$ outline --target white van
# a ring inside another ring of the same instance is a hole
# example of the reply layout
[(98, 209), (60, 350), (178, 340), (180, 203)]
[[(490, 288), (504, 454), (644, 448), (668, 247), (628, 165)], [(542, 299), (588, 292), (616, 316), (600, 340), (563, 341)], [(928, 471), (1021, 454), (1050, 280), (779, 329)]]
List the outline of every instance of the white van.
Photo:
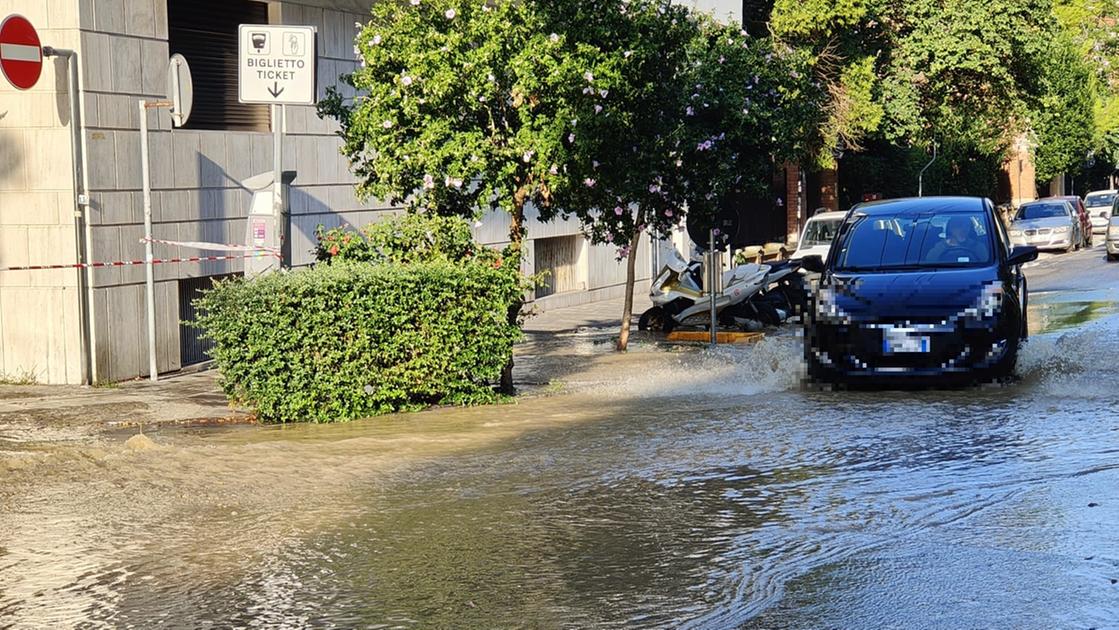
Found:
[(1117, 191), (1113, 189), (1111, 190), (1103, 190), (1091, 192), (1086, 195), (1084, 199), (1084, 204), (1088, 213), (1092, 227), (1094, 233), (1105, 233), (1109, 224), (1112, 207), (1117, 195)]
[(811, 255), (818, 255), (826, 261), (832, 243), (839, 230), (843, 220), (846, 216), (847, 212), (820, 212), (808, 219), (800, 238), (795, 252), (791, 255), (790, 259), (799, 259)]

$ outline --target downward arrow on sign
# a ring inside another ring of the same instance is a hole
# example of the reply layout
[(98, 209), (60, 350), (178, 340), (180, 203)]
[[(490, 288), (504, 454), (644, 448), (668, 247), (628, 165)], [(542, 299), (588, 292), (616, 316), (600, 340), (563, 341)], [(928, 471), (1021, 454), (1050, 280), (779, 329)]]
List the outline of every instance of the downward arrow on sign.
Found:
[(284, 90), (284, 88), (278, 86), (278, 82), (274, 82), (273, 87), (266, 89), (274, 98), (278, 98)]

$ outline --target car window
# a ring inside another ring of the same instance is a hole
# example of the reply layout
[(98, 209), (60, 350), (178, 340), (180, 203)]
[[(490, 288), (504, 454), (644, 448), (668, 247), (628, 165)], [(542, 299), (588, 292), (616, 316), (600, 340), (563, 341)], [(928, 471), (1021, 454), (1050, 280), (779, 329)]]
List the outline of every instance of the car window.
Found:
[(806, 247), (810, 247), (830, 245), (836, 236), (843, 219), (815, 219), (808, 222), (805, 229), (805, 234), (801, 244)]
[(1087, 207), (1102, 207), (1111, 206), (1114, 202), (1116, 197), (1116, 193), (1099, 193), (1095, 194), (1090, 194), (1086, 197), (1084, 202)]
[(992, 241), (986, 215), (982, 213), (950, 212), (940, 213), (881, 215), (868, 216), (864, 214), (853, 216), (851, 225), (844, 234), (836, 260), (836, 268), (841, 271), (869, 271), (916, 267), (982, 266), (992, 262)]
[(1117, 199), (1114, 203), (1112, 210), (1112, 217), (1119, 217), (1119, 199)]
[(1027, 220), (1069, 216), (1070, 209), (1067, 203), (1032, 203), (1022, 205), (1016, 217), (1016, 220)]

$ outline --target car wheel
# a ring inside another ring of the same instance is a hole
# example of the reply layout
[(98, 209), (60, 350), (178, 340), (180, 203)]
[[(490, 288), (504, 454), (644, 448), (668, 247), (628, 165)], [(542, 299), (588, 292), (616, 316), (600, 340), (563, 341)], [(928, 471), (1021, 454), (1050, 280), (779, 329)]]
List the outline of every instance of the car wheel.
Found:
[(1112, 262), (1119, 260), (1119, 255), (1108, 253), (1106, 257), (1107, 261)]

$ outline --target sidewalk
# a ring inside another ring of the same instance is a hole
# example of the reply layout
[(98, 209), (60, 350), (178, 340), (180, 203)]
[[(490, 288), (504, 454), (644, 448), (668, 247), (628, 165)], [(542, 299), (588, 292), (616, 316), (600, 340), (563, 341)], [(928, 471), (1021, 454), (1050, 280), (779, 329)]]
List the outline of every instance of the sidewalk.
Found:
[[(164, 375), (156, 384), (146, 380), (127, 381), (111, 387), (20, 385), (0, 385), (0, 448), (5, 442), (32, 443), (46, 440), (73, 439), (105, 431), (143, 427), (196, 426), (251, 422), (251, 416), (247, 411), (230, 407), (220, 387), (216, 369)], [(573, 341), (560, 333), (594, 328), (597, 336), (609, 337), (617, 334), (623, 303), (622, 298), (572, 307), (558, 308), (529, 318), (525, 324), (527, 339), (518, 346), (518, 355), (527, 352), (535, 355), (537, 361), (517, 359), (517, 381), (524, 383), (546, 379), (555, 368), (551, 365), (571, 353)], [(635, 298), (634, 321), (648, 305), (648, 298), (642, 295)]]
[[(624, 303), (623, 297), (587, 304), (555, 309), (537, 314), (527, 319), (524, 325), (524, 331), (531, 334), (563, 332), (585, 328), (607, 328), (615, 332), (619, 329)], [(647, 295), (639, 295), (634, 297), (633, 312), (633, 323), (635, 327), (638, 318), (651, 304)]]

